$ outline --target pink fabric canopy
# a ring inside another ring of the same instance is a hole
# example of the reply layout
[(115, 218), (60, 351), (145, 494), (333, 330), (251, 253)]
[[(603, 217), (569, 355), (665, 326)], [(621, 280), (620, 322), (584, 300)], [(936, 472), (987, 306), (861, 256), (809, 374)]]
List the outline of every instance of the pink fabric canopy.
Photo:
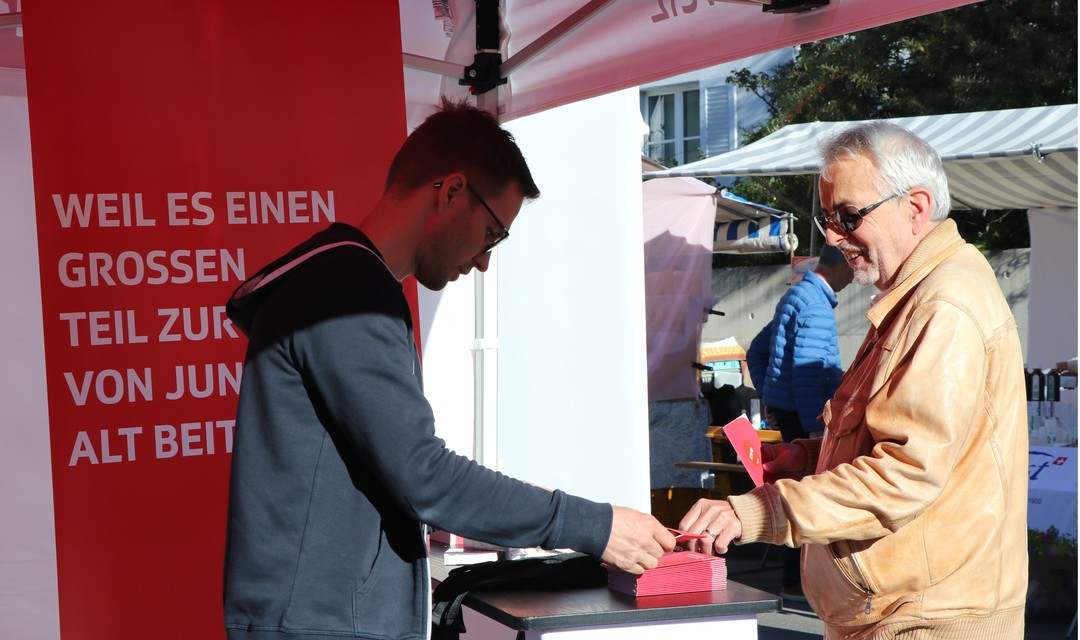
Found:
[[(501, 3), (502, 75), (508, 82), (498, 88), (499, 114), (504, 121), (590, 97), (773, 50), (970, 4), (971, 0), (836, 0), (811, 11), (787, 13), (764, 12), (765, 0), (623, 0), (592, 0), (583, 4), (574, 0), (505, 0)], [(465, 66), (474, 63), (476, 3), (472, 0), (400, 0), (403, 51), (406, 65), (406, 98), (411, 122), (419, 122), (442, 92), (448, 95), (468, 96), (467, 88), (457, 85)]]

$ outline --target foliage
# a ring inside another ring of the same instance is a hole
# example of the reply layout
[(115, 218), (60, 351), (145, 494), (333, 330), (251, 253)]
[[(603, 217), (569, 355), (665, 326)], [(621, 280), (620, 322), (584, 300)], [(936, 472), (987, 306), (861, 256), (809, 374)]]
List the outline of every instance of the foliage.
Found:
[[(733, 72), (728, 81), (761, 97), (772, 115), (765, 123), (744, 133), (744, 145), (790, 124), (817, 121), (840, 121), (965, 112), (1075, 103), (1077, 98), (1077, 3), (1073, 0), (991, 0), (799, 46), (794, 60), (761, 74), (744, 69)], [(986, 250), (1028, 246), (1030, 242), (1025, 211), (953, 212), (965, 238)], [(791, 211), (808, 221), (813, 199), (813, 184), (808, 176), (781, 176), (738, 181), (732, 190), (746, 198)], [(810, 254), (812, 224), (799, 224), (800, 254)], [(822, 243), (820, 235), (812, 241), (817, 249)], [(788, 257), (781, 255), (774, 258), (783, 263)]]
[(1077, 595), (1077, 542), (1075, 537), (1061, 534), (1055, 527), (1051, 527), (1046, 531), (1028, 529), (1029, 580), (1026, 604), (1026, 616), (1067, 615), (1076, 611)]
[(1078, 556), (1077, 538), (1060, 532), (1056, 527), (1052, 526), (1045, 531), (1034, 529), (1028, 529), (1028, 539), (1029, 557), (1051, 557), (1075, 563)]

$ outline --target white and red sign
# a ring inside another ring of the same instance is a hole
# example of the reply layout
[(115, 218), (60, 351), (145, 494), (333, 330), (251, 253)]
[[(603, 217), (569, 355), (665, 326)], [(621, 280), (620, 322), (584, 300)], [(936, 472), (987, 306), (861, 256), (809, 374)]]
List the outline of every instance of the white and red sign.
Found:
[(270, 259), (333, 221), (354, 222), (379, 198), (388, 162), (406, 135), (397, 3), (321, 2), (319, 11), (297, 2), (161, 3), (124, 0), (90, 2), (28, 2), (25, 11), (27, 82), (39, 247), (55, 520), (60, 629), (63, 640), (133, 638), (221, 638), (221, 584), (229, 457), (246, 340), (225, 317), (224, 304), (233, 289)]
[(1031, 446), (1029, 452), (1029, 495), (1028, 518), (1029, 528), (1046, 531), (1053, 525), (1060, 533), (1077, 538), (1077, 490), (1078, 468), (1077, 464), (1078, 448), (1072, 447)]

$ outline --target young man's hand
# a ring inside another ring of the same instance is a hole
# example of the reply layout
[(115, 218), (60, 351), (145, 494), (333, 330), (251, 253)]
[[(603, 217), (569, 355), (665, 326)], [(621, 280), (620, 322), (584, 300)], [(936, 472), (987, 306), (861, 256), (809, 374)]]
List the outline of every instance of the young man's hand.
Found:
[(632, 574), (639, 575), (648, 569), (655, 568), (663, 554), (675, 548), (675, 536), (651, 515), (642, 513), (630, 508), (614, 506), (611, 533), (605, 550), (601, 558), (605, 563)]

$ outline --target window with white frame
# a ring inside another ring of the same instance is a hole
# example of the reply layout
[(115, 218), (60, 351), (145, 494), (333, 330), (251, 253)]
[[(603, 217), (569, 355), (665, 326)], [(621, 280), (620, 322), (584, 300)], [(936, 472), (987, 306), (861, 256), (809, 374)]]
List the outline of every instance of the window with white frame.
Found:
[(676, 166), (703, 158), (701, 130), (701, 106), (700, 91), (695, 84), (679, 87), (666, 87), (648, 91), (642, 97), (643, 118), (648, 129), (644, 146), (645, 155), (667, 166)]

